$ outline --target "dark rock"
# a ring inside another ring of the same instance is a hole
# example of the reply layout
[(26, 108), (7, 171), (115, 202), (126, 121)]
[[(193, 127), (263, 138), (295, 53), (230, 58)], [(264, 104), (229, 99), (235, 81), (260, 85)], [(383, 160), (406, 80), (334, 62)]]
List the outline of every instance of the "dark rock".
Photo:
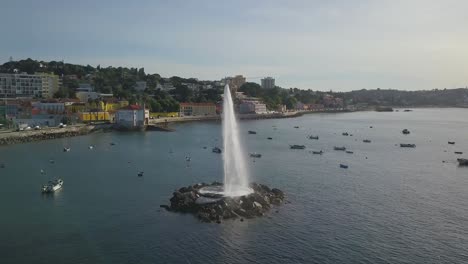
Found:
[[(240, 197), (223, 197), (219, 195), (201, 195), (198, 190), (206, 186), (219, 186), (223, 184), (219, 182), (214, 182), (211, 184), (201, 183), (186, 187), (183, 187), (174, 192), (170, 200), (170, 206), (164, 205), (159, 206), (169, 211), (171, 211), (195, 214), (201, 222), (214, 222), (219, 223), (223, 220), (240, 217), (242, 222), (244, 218), (251, 218), (263, 216), (273, 205), (279, 205), (283, 202), (284, 194), (281, 190), (275, 188), (271, 189), (265, 185), (254, 183), (250, 185), (254, 192), (248, 195)], [(204, 203), (196, 203), (197, 199), (213, 199), (212, 202)]]
[(281, 199), (285, 198), (284, 197), (284, 194), (281, 190), (274, 188), (270, 191), (275, 195), (275, 196)]

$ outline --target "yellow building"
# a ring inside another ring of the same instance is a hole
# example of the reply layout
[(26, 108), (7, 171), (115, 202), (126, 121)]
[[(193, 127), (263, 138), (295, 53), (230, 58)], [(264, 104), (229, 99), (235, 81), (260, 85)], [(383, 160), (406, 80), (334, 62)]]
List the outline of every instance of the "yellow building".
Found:
[(180, 103), (180, 110), (179, 115), (180, 117), (187, 116), (203, 116), (216, 115), (216, 105), (212, 103)]
[(79, 118), (82, 122), (101, 121), (111, 121), (111, 115), (108, 113), (110, 112), (82, 112), (78, 114)]
[(127, 101), (106, 102), (101, 101), (100, 104), (100, 109), (104, 110), (105, 111), (116, 111), (129, 105), (129, 102)]

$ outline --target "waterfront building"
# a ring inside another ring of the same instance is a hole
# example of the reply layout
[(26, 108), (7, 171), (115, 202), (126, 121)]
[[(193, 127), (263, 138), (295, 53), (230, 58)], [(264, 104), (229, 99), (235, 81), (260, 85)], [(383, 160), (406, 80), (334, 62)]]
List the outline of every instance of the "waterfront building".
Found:
[(189, 116), (203, 116), (216, 115), (216, 105), (213, 103), (180, 103), (180, 108), (179, 115), (180, 117)]
[(265, 104), (259, 101), (253, 100), (245, 100), (241, 102), (239, 106), (239, 113), (242, 114), (263, 114), (267, 113), (267, 109)]
[(309, 106), (301, 102), (297, 102), (295, 105), (295, 110), (304, 111), (309, 109)]
[(309, 104), (308, 106), (309, 110), (314, 111), (323, 111), (325, 107), (324, 106), (323, 104)]
[(278, 112), (282, 113), (287, 112), (287, 108), (286, 105), (279, 105), (276, 110)]
[(0, 98), (52, 98), (54, 94), (58, 91), (61, 83), (57, 75), (44, 73), (28, 74), (27, 73), (15, 74), (0, 73)]
[(64, 102), (52, 101), (39, 101), (35, 102), (31, 102), (33, 114), (64, 114), (65, 112), (65, 106)]
[(118, 128), (125, 129), (144, 129), (148, 125), (149, 119), (149, 110), (143, 106), (137, 105), (130, 105), (122, 109), (116, 111), (115, 116), (115, 122)]
[(267, 89), (271, 89), (275, 87), (275, 79), (271, 77), (267, 77), (262, 79), (261, 80), (261, 84), (262, 88)]
[(83, 122), (102, 121), (111, 121), (112, 119), (112, 114), (108, 113), (110, 112), (102, 111), (97, 111), (95, 112), (82, 112), (78, 114), (78, 116), (79, 120)]

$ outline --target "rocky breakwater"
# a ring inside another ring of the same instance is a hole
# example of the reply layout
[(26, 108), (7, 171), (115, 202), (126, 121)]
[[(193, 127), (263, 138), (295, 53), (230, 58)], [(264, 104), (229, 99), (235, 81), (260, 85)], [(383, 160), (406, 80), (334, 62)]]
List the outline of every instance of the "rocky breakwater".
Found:
[(78, 127), (57, 128), (44, 130), (39, 130), (23, 131), (7, 133), (0, 135), (0, 145), (7, 145), (37, 141), (52, 139), (85, 135), (92, 131), (93, 127), (87, 127), (82, 126)]
[(284, 193), (280, 190), (275, 188), (271, 189), (267, 186), (262, 184), (252, 183), (250, 186), (253, 192), (245, 196), (235, 197), (229, 197), (213, 194), (200, 193), (201, 188), (209, 186), (222, 186), (222, 183), (215, 182), (208, 184), (203, 183), (181, 188), (174, 192), (169, 205), (161, 205), (161, 207), (173, 212), (189, 213), (194, 215), (200, 220), (204, 222), (220, 222), (227, 219), (238, 218), (242, 221), (246, 218), (252, 218), (262, 216), (274, 206), (278, 206), (282, 204), (285, 198)]

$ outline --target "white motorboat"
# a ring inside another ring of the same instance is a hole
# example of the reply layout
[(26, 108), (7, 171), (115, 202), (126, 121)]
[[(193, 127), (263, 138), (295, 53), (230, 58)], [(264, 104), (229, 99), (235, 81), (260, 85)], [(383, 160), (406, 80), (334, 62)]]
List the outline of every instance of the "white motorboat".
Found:
[(42, 186), (42, 192), (45, 193), (53, 193), (59, 189), (63, 186), (63, 180), (59, 179), (56, 180), (47, 182), (49, 183), (47, 184)]

